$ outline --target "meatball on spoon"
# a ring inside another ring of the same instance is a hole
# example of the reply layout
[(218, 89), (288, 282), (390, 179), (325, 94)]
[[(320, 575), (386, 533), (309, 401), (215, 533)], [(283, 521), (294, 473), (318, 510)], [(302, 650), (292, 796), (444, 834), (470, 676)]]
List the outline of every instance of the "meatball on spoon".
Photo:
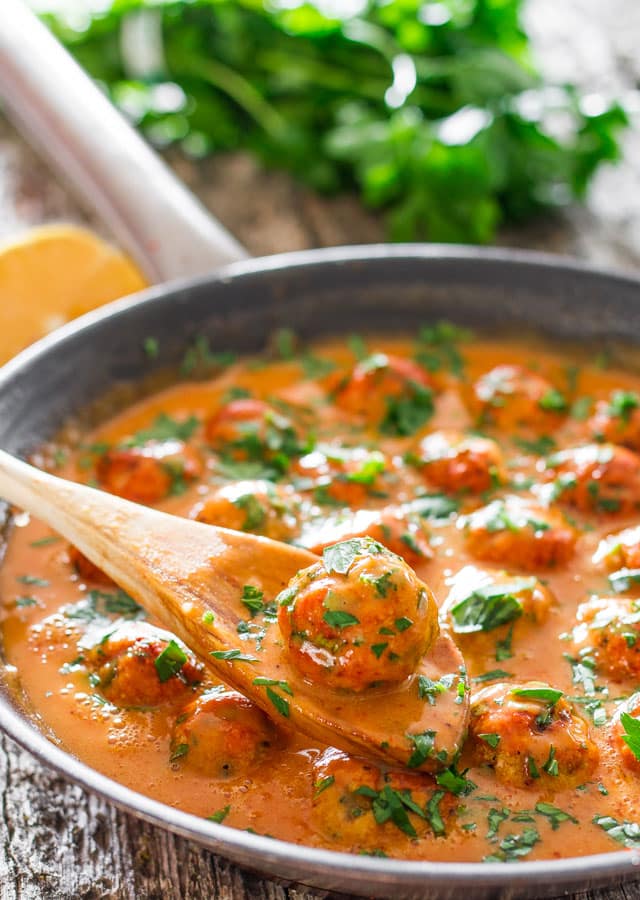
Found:
[[(469, 714), (469, 695), (462, 655), (448, 635), (439, 632), (434, 596), (402, 559), (374, 541), (347, 541), (325, 550), (323, 560), (303, 549), (261, 537), (172, 516), (92, 488), (52, 476), (0, 451), (0, 496), (49, 524), (197, 653), (220, 678), (255, 702), (280, 725), (301, 731), (317, 740), (350, 752), (422, 771), (436, 771), (452, 764), (464, 738)], [(304, 619), (304, 605), (294, 634), (278, 625), (278, 608), (290, 608), (301, 579), (305, 586), (311, 580), (326, 591), (326, 604), (315, 590), (313, 614)], [(322, 662), (312, 670), (297, 665), (298, 649)]]

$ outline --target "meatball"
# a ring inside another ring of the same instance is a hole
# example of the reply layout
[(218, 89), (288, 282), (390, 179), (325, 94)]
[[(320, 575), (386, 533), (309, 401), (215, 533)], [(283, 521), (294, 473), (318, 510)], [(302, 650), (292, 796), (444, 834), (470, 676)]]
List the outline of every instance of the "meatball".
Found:
[(70, 563), (80, 577), (87, 581), (98, 583), (102, 585), (113, 585), (114, 583), (111, 578), (92, 562), (79, 550), (75, 546), (70, 544), (67, 549), (67, 553)]
[(595, 660), (598, 671), (606, 673), (612, 680), (621, 681), (640, 676), (640, 601), (623, 598), (593, 598), (577, 607), (577, 625), (573, 631), (573, 639), (576, 649), (586, 651)]
[(466, 436), (458, 432), (443, 431), (430, 434), (421, 441), (416, 457), (423, 473), (430, 482), (445, 491), (452, 493), (481, 493), (502, 483), (504, 478), (502, 453), (497, 443), (490, 439), (478, 436)]
[(588, 423), (589, 431), (596, 440), (616, 444), (620, 444), (636, 451), (640, 451), (640, 396), (635, 392), (616, 390), (611, 395), (608, 401), (599, 401), (596, 405), (593, 415)]
[(241, 481), (221, 487), (198, 504), (191, 512), (191, 517), (207, 524), (264, 535), (276, 540), (289, 541), (295, 536), (298, 530), (298, 518), (301, 499), (291, 488), (275, 484), (266, 480)]
[[(397, 842), (398, 828), (411, 837), (423, 838), (434, 831), (424, 812), (430, 801), (437, 803), (442, 823), (435, 832), (439, 836), (449, 829), (454, 821), (459, 800), (452, 794), (439, 791), (433, 778), (423, 774), (394, 771), (384, 771), (369, 761), (352, 756), (330, 747), (318, 758), (313, 767), (313, 824), (325, 838), (349, 845), (351, 850), (379, 847), (381, 842)], [(383, 814), (392, 804), (405, 812), (394, 819)]]
[(370, 538), (355, 538), (324, 549), (322, 560), (296, 574), (278, 598), (278, 621), (291, 659), (303, 675), (334, 688), (361, 691), (373, 685), (399, 682), (412, 674), (438, 634), (437, 606), (432, 593), (403, 560)]
[(640, 456), (628, 449), (610, 444), (590, 444), (581, 447), (564, 450), (550, 456), (543, 465), (544, 476), (553, 481), (553, 496), (584, 512), (595, 512), (613, 514), (628, 514), (640, 510)]
[(391, 462), (383, 453), (359, 447), (348, 447), (324, 445), (301, 457), (294, 466), (300, 490), (311, 490), (314, 501), (321, 505), (335, 506), (340, 505), (354, 507), (361, 506), (371, 500), (386, 496), (386, 486), (385, 477), (389, 475), (391, 470)]
[(205, 424), (205, 437), (213, 449), (236, 460), (247, 461), (271, 462), (280, 470), (287, 470), (291, 458), (306, 452), (306, 444), (301, 444), (296, 428), (289, 418), (279, 413), (264, 401), (250, 398), (243, 398), (231, 401), (223, 406), (209, 418)]
[(203, 667), (186, 647), (169, 633), (143, 623), (132, 623), (120, 626), (97, 641), (90, 644), (81, 644), (82, 655), (87, 666), (99, 680), (97, 686), (106, 698), (116, 706), (129, 707), (150, 707), (182, 697), (203, 680)]
[(640, 726), (640, 693), (636, 692), (625, 701), (619, 704), (610, 726), (609, 741), (614, 750), (618, 753), (624, 765), (635, 774), (640, 774), (640, 760), (634, 753), (625, 737), (633, 732), (634, 736)]
[(481, 425), (491, 425), (503, 431), (511, 432), (523, 429), (531, 430), (537, 433), (552, 433), (557, 427), (567, 407), (567, 402), (561, 393), (545, 378), (519, 365), (500, 365), (481, 376), (473, 387), (472, 403), (478, 414)]
[(500, 782), (519, 788), (535, 787), (557, 791), (572, 787), (589, 780), (598, 762), (599, 754), (597, 746), (591, 737), (588, 724), (575, 710), (560, 691), (538, 682), (519, 684), (498, 683), (481, 690), (472, 701), (470, 730), (467, 744), (475, 765), (486, 765), (492, 768)]
[(404, 559), (413, 568), (433, 558), (429, 532), (424, 520), (401, 509), (392, 507), (380, 510), (361, 510), (352, 515), (345, 516), (332, 520), (324, 520), (319, 528), (312, 527), (309, 535), (310, 539), (301, 542), (315, 553), (321, 553), (323, 549), (340, 541), (355, 538), (370, 537)]
[(398, 436), (408, 436), (426, 424), (433, 412), (433, 386), (431, 378), (421, 366), (411, 360), (382, 353), (376, 353), (358, 363), (344, 383), (340, 386), (335, 396), (335, 403), (342, 409), (360, 417), (369, 425), (378, 427), (383, 433)]
[(161, 442), (153, 441), (138, 447), (123, 447), (110, 449), (97, 461), (96, 473), (101, 486), (106, 490), (129, 500), (146, 504), (158, 502), (172, 492), (182, 490), (185, 483), (199, 477), (202, 469), (201, 462), (196, 452), (182, 441), (173, 439)]
[(192, 769), (213, 778), (232, 778), (246, 775), (260, 763), (276, 741), (275, 732), (267, 716), (251, 701), (237, 692), (219, 687), (207, 691), (186, 707), (176, 719), (172, 734), (171, 751), (172, 760), (179, 760)]
[(468, 515), (459, 518), (458, 525), (463, 530), (467, 547), (470, 553), (478, 559), (528, 570), (557, 566), (567, 561), (573, 554), (577, 537), (576, 532), (559, 510), (540, 506), (527, 499), (516, 496), (508, 496), (478, 509)]
[(518, 576), (506, 571), (494, 572), (479, 569), (474, 566), (466, 566), (451, 579), (451, 591), (440, 610), (450, 618), (453, 630), (459, 634), (471, 634), (477, 632), (486, 632), (515, 621), (521, 617), (537, 624), (544, 622), (555, 601), (554, 595), (549, 588), (533, 576)]
[(635, 526), (612, 534), (601, 540), (592, 559), (594, 564), (600, 566), (609, 572), (622, 568), (635, 569), (640, 568), (640, 526)]

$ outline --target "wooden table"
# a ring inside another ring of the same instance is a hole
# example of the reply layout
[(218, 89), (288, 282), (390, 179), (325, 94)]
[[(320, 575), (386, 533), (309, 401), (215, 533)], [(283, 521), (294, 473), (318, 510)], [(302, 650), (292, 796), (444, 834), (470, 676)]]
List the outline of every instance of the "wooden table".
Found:
[[(0, 900), (30, 900), (34, 898), (139, 900), (178, 900), (204, 897), (225, 900), (316, 900), (338, 896), (299, 887), (284, 887), (259, 878), (180, 839), (119, 812), (42, 767), (5, 737), (0, 736)], [(382, 240), (382, 224), (351, 199), (321, 200), (280, 173), (262, 173), (248, 157), (239, 156), (193, 164), (177, 157), (170, 159), (181, 176), (255, 255), (316, 246)], [(529, 13), (540, 56), (549, 74), (580, 80), (591, 90), (630, 91), (640, 80), (640, 61), (636, 52), (640, 35), (640, 3), (630, 0), (531, 0)], [(625, 142), (625, 164), (600, 174), (586, 208), (568, 211), (563, 217), (501, 235), (501, 243), (573, 254), (598, 264), (639, 270), (640, 260), (640, 112)], [(24, 226), (64, 218), (99, 225), (80, 211), (65, 189), (7, 125), (0, 121), (0, 239)], [(602, 900), (640, 900), (640, 885), (574, 896)]]

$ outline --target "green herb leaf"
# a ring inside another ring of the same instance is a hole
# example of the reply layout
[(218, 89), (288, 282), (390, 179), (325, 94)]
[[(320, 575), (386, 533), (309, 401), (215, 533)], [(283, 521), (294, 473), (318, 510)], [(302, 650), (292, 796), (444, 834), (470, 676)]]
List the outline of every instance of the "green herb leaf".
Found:
[(208, 820), (218, 824), (221, 824), (228, 815), (231, 809), (231, 805), (226, 805), (226, 806), (206, 817)]
[(355, 625), (360, 624), (360, 620), (355, 616), (343, 610), (325, 610), (323, 617), (323, 621), (332, 627), (340, 629)]
[(640, 760), (640, 721), (632, 716), (628, 712), (623, 712), (619, 718), (624, 730), (622, 737), (624, 741), (632, 752), (636, 759)]
[(518, 697), (524, 699), (543, 702), (553, 706), (563, 697), (563, 691), (549, 687), (540, 687), (538, 688), (514, 688), (511, 692), (512, 696)]
[(238, 649), (232, 649), (224, 651), (213, 651), (209, 654), (214, 658), (234, 662), (245, 662), (250, 663), (257, 662), (257, 658), (242, 653), (242, 651)]
[(179, 673), (187, 661), (187, 655), (179, 645), (172, 638), (163, 650), (154, 661), (159, 680), (163, 683), (167, 681), (173, 676)]

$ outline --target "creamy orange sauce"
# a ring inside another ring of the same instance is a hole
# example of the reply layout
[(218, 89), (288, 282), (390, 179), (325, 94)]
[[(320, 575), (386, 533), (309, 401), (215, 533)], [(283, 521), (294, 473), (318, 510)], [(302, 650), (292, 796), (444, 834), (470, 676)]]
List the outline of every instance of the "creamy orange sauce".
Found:
[[(622, 847), (593, 817), (611, 817), (620, 823), (636, 821), (639, 798), (638, 771), (621, 752), (612, 721), (619, 703), (636, 691), (640, 678), (612, 676), (597, 665), (596, 723), (566, 655), (579, 653), (571, 638), (578, 607), (592, 596), (616, 597), (602, 567), (591, 561), (602, 537), (639, 523), (636, 511), (575, 508), (562, 493), (550, 500), (545, 456), (593, 441), (588, 427), (594, 403), (609, 400), (612, 391), (640, 392), (640, 376), (579, 361), (579, 371), (567, 374), (572, 361), (564, 352), (513, 341), (492, 342), (478, 339), (457, 346), (464, 360), (463, 374), (452, 371), (449, 356), (429, 375), (434, 411), (411, 435), (384, 434), (352, 411), (337, 407), (334, 398), (355, 362), (351, 350), (337, 343), (314, 347), (312, 356), (333, 362), (334, 371), (309, 379), (298, 356), (288, 361), (240, 362), (210, 381), (180, 383), (129, 408), (82, 439), (82, 447), (71, 447), (58, 473), (89, 483), (98, 479), (100, 454), (152, 425), (162, 413), (179, 422), (193, 415), (199, 421), (186, 441), (202, 462), (201, 475), (153, 505), (185, 517), (215, 489), (234, 480), (206, 440), (204, 424), (227, 399), (230, 387), (271, 403), (297, 423), (300, 439), (382, 451), (395, 473), (384, 482), (384, 497), (373, 490), (358, 498), (357, 509), (380, 509), (412, 501), (424, 493), (453, 501), (456, 508), (449, 516), (425, 520), (432, 557), (414, 565), (442, 606), (465, 568), (472, 589), (483, 580), (479, 573), (509, 571), (515, 579), (539, 578), (554, 597), (547, 614), (538, 621), (525, 614), (495, 629), (453, 635), (464, 655), (473, 697), (489, 684), (539, 681), (563, 692), (588, 724), (589, 739), (598, 750), (598, 762), (583, 783), (567, 785), (563, 777), (530, 779), (527, 785), (506, 784), (489, 765), (478, 764), (470, 738), (457, 765), (475, 787), (453, 799), (446, 797), (445, 835), (429, 819), (409, 813), (418, 837), (407, 834), (392, 820), (380, 823), (368, 808), (359, 829), (331, 835), (326, 828), (327, 809), (345, 807), (334, 782), (319, 794), (314, 763), (326, 749), (284, 730), (250, 771), (229, 779), (193, 769), (187, 755), (172, 759), (172, 730), (184, 707), (218, 680), (210, 677), (200, 686), (150, 708), (134, 709), (111, 703), (83, 663), (75, 664), (92, 623), (64, 612), (96, 589), (108, 594), (116, 589), (82, 577), (70, 563), (67, 546), (41, 523), (19, 514), (0, 574), (4, 610), (2, 625), (6, 661), (17, 670), (22, 690), (44, 726), (66, 750), (117, 781), (172, 806), (205, 817), (227, 809), (223, 824), (307, 845), (415, 859), (475, 861), (504, 853), (503, 841), (533, 827), (538, 834), (521, 858), (543, 859), (618, 850)], [(574, 554), (566, 561), (538, 568), (519, 565), (520, 559), (484, 562), (471, 553), (461, 517), (498, 498), (515, 494), (566, 511), (578, 535)], [(480, 377), (501, 364), (522, 366), (548, 380), (563, 397), (546, 446), (538, 444), (542, 435), (479, 422), (469, 394)], [(449, 492), (430, 482), (427, 473), (409, 459), (426, 435), (442, 430), (477, 431), (497, 441), (505, 458), (501, 482), (478, 494)], [(342, 507), (318, 502), (322, 497), (289, 468), (279, 483), (295, 483), (304, 500), (297, 535), (336, 517)], [(412, 358), (416, 349), (413, 341), (371, 339), (367, 351)], [(621, 599), (640, 597), (640, 586), (632, 582)], [(545, 803), (567, 815), (554, 820)], [(451, 619), (443, 612), (441, 628), (451, 629)], [(426, 797), (433, 794), (433, 781), (425, 780)]]

